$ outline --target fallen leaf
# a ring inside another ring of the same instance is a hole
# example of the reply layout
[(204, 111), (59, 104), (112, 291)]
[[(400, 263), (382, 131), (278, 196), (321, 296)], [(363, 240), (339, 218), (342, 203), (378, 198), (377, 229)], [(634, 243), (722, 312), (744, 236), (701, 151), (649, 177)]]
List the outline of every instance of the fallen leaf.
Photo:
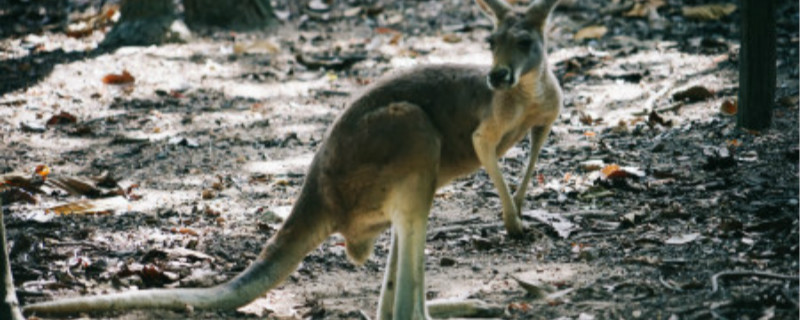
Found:
[(737, 100), (725, 99), (727, 100), (723, 101), (720, 107), (720, 112), (727, 115), (735, 115), (738, 111), (738, 102)]
[(552, 227), (557, 234), (562, 238), (567, 239), (570, 235), (570, 234), (581, 229), (580, 226), (573, 223), (568, 219), (561, 215), (552, 213), (542, 210), (529, 210), (522, 213), (523, 216), (530, 217), (548, 226)]
[(620, 171), (620, 166), (616, 164), (610, 164), (606, 166), (601, 170), (601, 174), (605, 177), (608, 177), (615, 173), (616, 172)]
[(573, 37), (575, 41), (580, 41), (588, 39), (597, 39), (601, 38), (608, 32), (608, 28), (604, 26), (600, 25), (596, 25), (594, 26), (589, 26), (582, 29), (575, 33), (574, 37)]
[(692, 242), (700, 238), (701, 237), (701, 233), (688, 233), (690, 234), (685, 234), (677, 235), (673, 236), (663, 242), (666, 244), (675, 245), (680, 245)]
[(102, 78), (102, 82), (105, 84), (118, 85), (135, 83), (135, 79), (127, 70), (123, 70), (122, 74), (108, 74)]
[(462, 41), (462, 38), (456, 34), (452, 33), (449, 33), (442, 36), (443, 41), (447, 43), (458, 43)]
[(543, 283), (534, 284), (534, 283), (522, 280), (512, 275), (509, 275), (512, 279), (516, 281), (529, 295), (535, 299), (540, 299), (546, 297), (550, 293), (554, 292), (555, 288), (549, 284)]
[(64, 125), (69, 124), (73, 124), (77, 122), (77, 118), (73, 115), (64, 111), (61, 112), (51, 117), (46, 123), (47, 126)]
[(633, 177), (643, 178), (645, 175), (645, 173), (637, 168), (628, 166), (622, 167), (616, 164), (611, 164), (604, 167), (601, 171), (601, 173), (605, 179), (620, 179), (624, 178)]
[(707, 88), (703, 86), (697, 85), (681, 91), (677, 92), (673, 94), (673, 100), (678, 101), (682, 101), (686, 100), (692, 102), (705, 100), (714, 97), (714, 93)]
[(656, 10), (661, 7), (665, 5), (665, 0), (649, 0), (642, 2), (636, 2), (632, 8), (628, 11), (622, 14), (626, 17), (632, 17), (643, 18), (649, 16), (650, 12)]
[(711, 4), (696, 6), (683, 7), (682, 12), (683, 16), (690, 19), (711, 21), (709, 20), (718, 20), (731, 14), (737, 9), (737, 5), (730, 3), (720, 3), (716, 4)]
[(656, 125), (657, 124), (666, 127), (672, 127), (673, 125), (673, 121), (671, 120), (666, 120), (654, 110), (649, 113), (648, 118), (648, 124), (652, 127)]
[(195, 236), (199, 236), (199, 233), (196, 231), (192, 229), (184, 227), (178, 228), (173, 227), (173, 228), (170, 229), (171, 232), (176, 233), (182, 234)]
[(603, 168), (604, 164), (603, 160), (595, 159), (593, 160), (588, 160), (580, 163), (580, 167), (582, 170), (587, 172), (599, 170)]
[(400, 32), (394, 29), (386, 27), (375, 27), (373, 31), (378, 34), (391, 34), (400, 33)]
[(123, 210), (127, 208), (129, 203), (125, 197), (120, 196), (105, 198), (91, 200), (89, 199), (85, 199), (49, 208), (44, 211), (62, 215), (78, 214), (85, 215), (100, 215), (111, 214), (118, 210)]

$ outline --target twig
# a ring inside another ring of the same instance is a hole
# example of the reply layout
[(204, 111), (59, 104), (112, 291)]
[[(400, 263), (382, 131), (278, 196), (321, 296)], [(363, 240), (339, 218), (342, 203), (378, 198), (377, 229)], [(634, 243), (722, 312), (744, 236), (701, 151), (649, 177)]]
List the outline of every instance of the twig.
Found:
[(663, 276), (659, 276), (659, 280), (662, 285), (667, 288), (674, 291), (678, 292), (682, 292), (683, 290), (680, 288), (678, 288), (668, 283), (664, 280)]
[[(668, 82), (663, 88), (649, 97), (645, 102), (643, 106), (644, 111), (641, 115), (645, 115), (650, 113), (650, 111), (655, 109), (656, 102), (669, 92), (677, 83), (673, 81)], [(640, 115), (639, 113), (635, 113), (634, 115)]]
[(614, 231), (602, 232), (601, 232), (579, 233), (573, 236), (572, 237), (573, 240), (581, 239), (583, 238), (602, 237), (627, 233), (630, 230), (612, 230)]
[(619, 215), (617, 213), (609, 210), (583, 210), (579, 211), (561, 213), (562, 216), (567, 217), (572, 217), (579, 216), (592, 218), (601, 217), (611, 217)]
[(432, 229), (427, 232), (428, 236), (434, 236), (440, 233), (462, 232), (463, 233), (465, 229), (469, 228), (478, 230), (500, 228), (504, 226), (500, 223), (495, 223), (491, 223), (479, 224), (470, 226), (458, 225), (453, 226), (453, 225)]
[(756, 271), (724, 271), (716, 274), (712, 276), (711, 280), (712, 284), (712, 294), (718, 290), (718, 280), (720, 277), (737, 276), (754, 276), (758, 277), (778, 279), (785, 280), (792, 280), (796, 281), (800, 280), (797, 275), (792, 276), (788, 275)]
[[(0, 310), (0, 318), (14, 320), (25, 320), (19, 308), (19, 301), (17, 298), (11, 271), (10, 266), (10, 262), (7, 250), (5, 227), (3, 220), (3, 214), (2, 209), (0, 209), (0, 271), (2, 274), (2, 283), (0, 286)], [(0, 208), (2, 207), (2, 200), (0, 200)]]

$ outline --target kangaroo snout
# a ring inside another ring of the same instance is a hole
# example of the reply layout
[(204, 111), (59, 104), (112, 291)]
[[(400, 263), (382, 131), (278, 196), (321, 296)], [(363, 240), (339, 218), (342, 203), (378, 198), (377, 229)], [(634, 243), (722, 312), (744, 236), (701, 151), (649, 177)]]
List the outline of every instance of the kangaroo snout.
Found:
[(491, 70), (487, 77), (488, 86), (492, 89), (507, 89), (512, 87), (515, 83), (514, 76), (510, 69), (506, 67), (499, 68), (495, 68)]

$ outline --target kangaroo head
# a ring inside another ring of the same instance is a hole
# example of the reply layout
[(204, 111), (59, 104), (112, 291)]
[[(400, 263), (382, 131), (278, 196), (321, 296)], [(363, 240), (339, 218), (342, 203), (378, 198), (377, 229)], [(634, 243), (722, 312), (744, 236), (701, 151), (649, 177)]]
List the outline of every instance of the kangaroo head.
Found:
[(491, 70), (487, 77), (487, 84), (494, 90), (510, 89), (516, 86), (521, 76), (529, 72), (539, 72), (546, 59), (545, 37), (544, 32), (548, 17), (558, 0), (534, 0), (526, 9), (517, 9), (508, 4), (505, 0), (476, 0), (481, 9), (494, 21), (495, 27), (488, 40), (493, 57), (493, 62)]

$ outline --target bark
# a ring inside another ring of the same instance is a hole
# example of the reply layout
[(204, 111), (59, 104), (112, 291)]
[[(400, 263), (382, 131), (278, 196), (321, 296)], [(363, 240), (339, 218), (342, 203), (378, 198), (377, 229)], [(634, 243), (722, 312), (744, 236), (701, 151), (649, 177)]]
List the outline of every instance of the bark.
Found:
[(752, 130), (763, 130), (770, 126), (775, 93), (776, 79), (776, 37), (775, 0), (741, 0), (741, 11), (742, 16), (741, 33), (742, 38), (741, 43), (739, 73), (739, 108), (737, 116), (737, 126)]
[(173, 30), (176, 14), (176, 9), (173, 1), (169, 0), (123, 0), (120, 8), (121, 14), (120, 20), (107, 35), (101, 46), (107, 47), (130, 46), (143, 46), (160, 44), (170, 42), (180, 42), (182, 37)]
[(243, 30), (251, 30), (262, 29), (274, 23), (274, 14), (269, 0), (246, 0), (236, 1), (200, 0), (183, 0), (185, 19), (187, 24), (191, 27), (219, 27), (228, 29)]
[(0, 202), (0, 270), (3, 274), (3, 284), (0, 288), (0, 298), (2, 298), (2, 303), (0, 303), (0, 319), (25, 320), (19, 308), (19, 303), (17, 299), (10, 267), (7, 246), (4, 222), (3, 223), (2, 202)]

